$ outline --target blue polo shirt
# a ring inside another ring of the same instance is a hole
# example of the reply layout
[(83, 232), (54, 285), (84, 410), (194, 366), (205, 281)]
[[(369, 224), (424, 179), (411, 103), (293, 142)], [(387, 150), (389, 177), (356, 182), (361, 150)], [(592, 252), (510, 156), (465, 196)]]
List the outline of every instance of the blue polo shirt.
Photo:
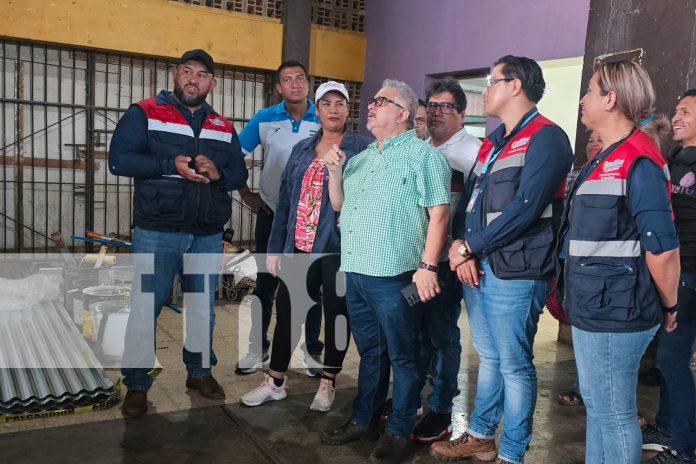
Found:
[(287, 111), (284, 102), (262, 109), (257, 112), (247, 124), (239, 135), (239, 139), (243, 152), (247, 155), (253, 152), (260, 144), (263, 148), (263, 165), (260, 177), (259, 192), (262, 199), (272, 210), (276, 210), (282, 174), (295, 144), (300, 141), (316, 134), (320, 126), (314, 103), (308, 100), (308, 109), (298, 123)]

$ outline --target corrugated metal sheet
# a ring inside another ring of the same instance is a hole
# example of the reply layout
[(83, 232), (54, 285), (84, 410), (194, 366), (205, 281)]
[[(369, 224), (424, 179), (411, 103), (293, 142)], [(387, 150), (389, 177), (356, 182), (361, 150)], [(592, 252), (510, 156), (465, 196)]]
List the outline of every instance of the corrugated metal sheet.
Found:
[(98, 403), (105, 400), (115, 392), (113, 382), (107, 378), (98, 360), (76, 327), (70, 320), (65, 309), (60, 301), (41, 301), (23, 309), (0, 312), (0, 414), (9, 414), (66, 408)]

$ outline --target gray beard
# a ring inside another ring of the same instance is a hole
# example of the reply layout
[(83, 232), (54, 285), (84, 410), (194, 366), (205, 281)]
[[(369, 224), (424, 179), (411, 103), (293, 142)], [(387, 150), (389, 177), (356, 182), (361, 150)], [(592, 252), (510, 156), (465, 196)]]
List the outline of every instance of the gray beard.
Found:
[(175, 86), (174, 90), (174, 94), (179, 101), (188, 107), (196, 107), (201, 106), (206, 99), (208, 93), (193, 97), (186, 95), (181, 87)]

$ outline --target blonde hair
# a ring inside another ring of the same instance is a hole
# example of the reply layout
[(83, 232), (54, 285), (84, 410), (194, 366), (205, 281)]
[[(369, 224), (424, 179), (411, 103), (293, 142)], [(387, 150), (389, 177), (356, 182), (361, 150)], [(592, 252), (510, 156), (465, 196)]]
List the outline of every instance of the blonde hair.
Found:
[(647, 71), (638, 63), (626, 60), (611, 62), (606, 62), (599, 64), (595, 71), (598, 76), (598, 82), (601, 95), (606, 95), (612, 90), (616, 96), (616, 106), (626, 117), (637, 125), (655, 111), (655, 90)]

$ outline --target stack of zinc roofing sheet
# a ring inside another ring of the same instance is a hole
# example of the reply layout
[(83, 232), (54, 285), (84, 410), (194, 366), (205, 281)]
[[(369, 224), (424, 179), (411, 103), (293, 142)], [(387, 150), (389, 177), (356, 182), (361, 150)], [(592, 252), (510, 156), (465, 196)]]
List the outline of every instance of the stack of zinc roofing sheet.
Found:
[(0, 310), (0, 414), (12, 414), (74, 408), (103, 402), (115, 393), (113, 382), (107, 378), (98, 360), (77, 329), (70, 321), (60, 300), (41, 300), (7, 310), (8, 302), (0, 294), (0, 307), (5, 304), (5, 310)]

